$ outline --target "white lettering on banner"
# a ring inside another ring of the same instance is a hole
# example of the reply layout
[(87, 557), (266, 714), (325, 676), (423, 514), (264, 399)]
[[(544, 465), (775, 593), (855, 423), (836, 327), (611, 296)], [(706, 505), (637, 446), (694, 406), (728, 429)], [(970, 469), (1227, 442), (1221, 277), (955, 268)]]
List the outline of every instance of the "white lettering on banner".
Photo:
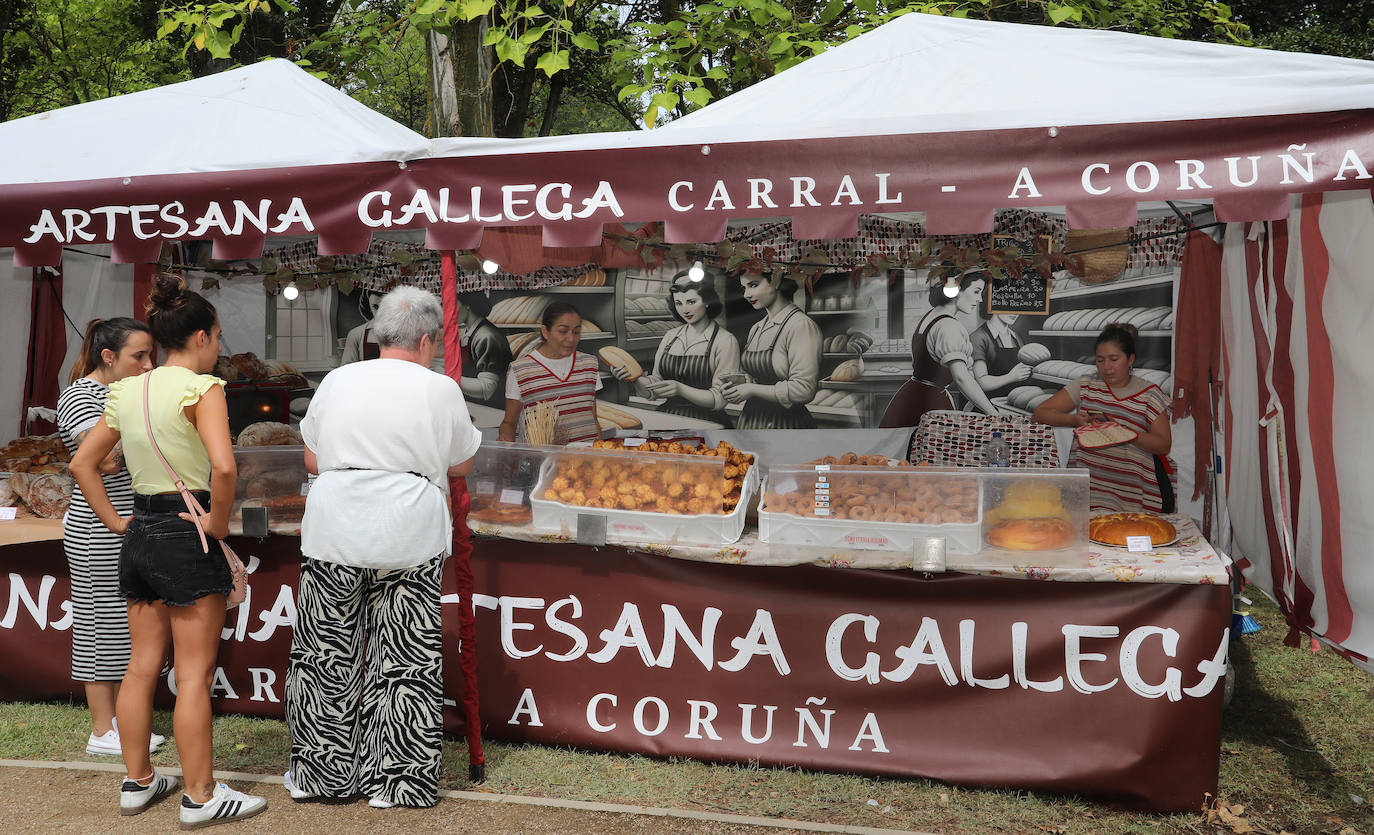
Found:
[(589, 727), (598, 732), (605, 733), (615, 730), (617, 726), (614, 722), (607, 724), (602, 723), (597, 719), (597, 709), (600, 702), (608, 702), (610, 707), (616, 707), (618, 699), (613, 693), (599, 693), (588, 702), (586, 716)]
[(903, 661), (891, 671), (882, 673), (883, 677), (891, 681), (907, 681), (922, 664), (934, 664), (947, 685), (955, 685), (958, 681), (945, 650), (943, 641), (938, 628), (938, 622), (932, 617), (923, 617), (921, 626), (910, 644), (895, 650), (895, 655)]
[(1115, 638), (1121, 632), (1117, 626), (1084, 626), (1067, 624), (1062, 627), (1065, 643), (1066, 674), (1070, 684), (1076, 691), (1086, 694), (1108, 690), (1116, 684), (1119, 679), (1115, 678), (1105, 685), (1091, 685), (1082, 677), (1081, 665), (1085, 662), (1106, 662), (1106, 654), (1082, 652), (1080, 642), (1084, 638)]
[(1107, 186), (1100, 188), (1095, 187), (1092, 183), (1092, 176), (1095, 171), (1100, 171), (1104, 174), (1110, 173), (1110, 165), (1105, 163), (1096, 163), (1086, 167), (1083, 171), (1081, 181), (1083, 190), (1091, 194), (1098, 195), (1109, 193), (1111, 190), (1111, 186)]
[[(220, 205), (216, 202), (212, 202), (197, 223), (196, 227), (192, 229), (191, 234), (198, 237), (203, 235), (212, 227), (216, 227), (225, 235), (231, 234), (228, 222)], [(113, 223), (110, 224), (109, 236), (113, 237)]]
[(900, 203), (902, 199), (902, 192), (898, 191), (895, 197), (889, 198), (888, 193), (888, 180), (891, 176), (891, 173), (880, 173), (876, 175), (879, 182), (879, 194), (876, 203), (881, 204), (891, 204)]
[(1063, 679), (1059, 676), (1047, 681), (1037, 681), (1029, 678), (1026, 669), (1026, 658), (1028, 625), (1024, 622), (1014, 622), (1012, 626), (1012, 647), (1013, 679), (1024, 689), (1032, 689), (1042, 692), (1057, 692), (1063, 689)]
[(293, 224), (300, 224), (305, 232), (313, 232), (315, 228), (303, 201), (300, 197), (292, 197), (286, 211), (277, 216), (277, 222), (270, 230), (274, 235), (287, 231)]
[(765, 655), (771, 658), (778, 673), (785, 676), (790, 674), (790, 666), (782, 650), (771, 615), (767, 610), (757, 609), (749, 632), (745, 637), (733, 639), (730, 644), (738, 651), (732, 659), (719, 663), (721, 668), (732, 672), (743, 669), (754, 656)]
[(721, 741), (722, 737), (716, 732), (712, 724), (718, 713), (718, 709), (714, 703), (695, 700), (688, 700), (688, 704), (691, 710), (689, 718), (689, 730), (685, 737), (691, 739), (700, 739), (704, 738), (701, 731), (705, 731), (706, 737), (716, 741)]
[(23, 577), (15, 573), (9, 573), (10, 588), (5, 616), (0, 621), (0, 628), (13, 629), (17, 620), (18, 606), (22, 604), (40, 630), (50, 627), (57, 631), (67, 630), (71, 623), (71, 607), (70, 600), (62, 600), (58, 605), (64, 616), (57, 621), (49, 623), (48, 613), (52, 588), (56, 582), (56, 577), (52, 575), (43, 575), (39, 580), (39, 592), (36, 600), (31, 594)]
[(259, 618), (264, 625), (248, 635), (255, 641), (268, 641), (279, 627), (290, 627), (294, 625), (297, 612), (293, 588), (283, 583), (279, 589), (278, 594), (270, 609), (259, 614)]
[[(1160, 174), (1158, 168), (1148, 161), (1139, 161), (1132, 164), (1127, 170), (1127, 183), (1129, 188), (1136, 193), (1149, 193), (1156, 189), (1160, 180)], [(1141, 169), (1148, 172), (1148, 184), (1142, 187), (1138, 182), (1138, 173)]]
[[(651, 737), (660, 735), (667, 727), (670, 717), (667, 705), (663, 700), (652, 696), (640, 699), (636, 704), (633, 711), (633, 723), (636, 730), (642, 735)], [(658, 716), (658, 724), (651, 730), (645, 724), (645, 712), (646, 706), (651, 704), (656, 708)]]
[(835, 619), (828, 629), (825, 644), (825, 655), (831, 669), (844, 680), (851, 681), (863, 680), (876, 685), (880, 679), (880, 656), (873, 652), (866, 653), (862, 668), (851, 668), (844, 660), (841, 646), (843, 642), (845, 631), (854, 623), (863, 623), (863, 637), (870, 643), (876, 641), (879, 621), (875, 616), (852, 613), (847, 613)]
[(1156, 698), (1167, 695), (1169, 702), (1181, 701), (1181, 672), (1172, 666), (1166, 670), (1164, 683), (1157, 685), (1148, 684), (1141, 678), (1137, 665), (1137, 660), (1141, 646), (1146, 639), (1153, 636), (1161, 636), (1164, 654), (1172, 659), (1176, 657), (1179, 634), (1175, 629), (1150, 626), (1142, 626), (1130, 632), (1122, 642), (1120, 652), (1120, 667), (1123, 680), (1132, 691), (1147, 698)]
[(66, 223), (66, 242), (76, 242), (78, 238), (87, 242), (94, 241), (96, 236), (85, 231), (90, 222), (91, 218), (89, 214), (78, 209), (63, 209), (62, 213)]
[(280, 701), (272, 687), (277, 679), (277, 672), (269, 668), (255, 668), (248, 668), (253, 682), (253, 694), (249, 701), (279, 703)]
[(1261, 157), (1257, 156), (1248, 156), (1251, 166), (1251, 175), (1248, 181), (1242, 182), (1239, 177), (1238, 167), (1239, 157), (1229, 157), (1223, 158), (1228, 165), (1230, 184), (1241, 189), (1252, 186), (1259, 181), (1259, 168), (1258, 164)]
[(808, 706), (795, 708), (798, 718), (797, 738), (792, 747), (809, 747), (804, 738), (806, 731), (809, 727), (818, 746), (822, 748), (828, 748), (831, 725), (831, 718), (836, 711), (832, 709), (821, 709), (824, 722), (823, 729), (817, 722), (810, 708), (811, 705), (822, 706), (828, 701), (824, 698), (808, 697), (804, 703)]
[(534, 624), (516, 622), (513, 613), (515, 609), (536, 610), (545, 608), (545, 601), (541, 598), (533, 598), (502, 596), (500, 600), (500, 615), (501, 621), (500, 638), (503, 651), (511, 658), (522, 658), (538, 654), (544, 649), (542, 644), (531, 650), (519, 650), (514, 643), (514, 632), (519, 631), (534, 631)]
[(1212, 188), (1201, 177), (1204, 167), (1204, 162), (1194, 159), (1182, 159), (1174, 161), (1179, 166), (1179, 181), (1178, 190), (1191, 190), (1195, 188), (1208, 189)]
[[(1016, 199), (1024, 196), (1036, 198), (1043, 197), (1036, 186), (1028, 167), (1022, 167), (1013, 186), (1010, 194), (1008, 194), (1008, 199)], [(1017, 194), (1023, 189), (1027, 191), (1026, 195)]]
[(793, 184), (793, 199), (790, 205), (794, 207), (808, 206), (819, 207), (820, 203), (815, 199), (812, 193), (816, 186), (816, 181), (810, 177), (791, 177), (790, 179)]
[(155, 231), (147, 232), (144, 228), (145, 224), (153, 223), (155, 219), (142, 216), (147, 212), (156, 213), (159, 207), (157, 204), (130, 205), (130, 214), (132, 229), (136, 238), (143, 240), (154, 238), (159, 234)]
[(714, 205), (718, 202), (721, 203), (720, 209), (734, 210), (735, 206), (731, 200), (727, 189), (723, 181), (717, 180), (713, 188), (712, 193), (705, 207), (705, 211), (712, 211), (718, 208)]
[(753, 209), (764, 208), (778, 208), (771, 196), (773, 185), (772, 180), (757, 178), (748, 178), (750, 189), (750, 199), (749, 208)]
[(599, 663), (606, 663), (613, 660), (620, 649), (632, 647), (637, 649), (646, 667), (654, 667), (656, 659), (651, 648), (640, 617), (638, 608), (634, 603), (623, 603), (621, 615), (615, 627), (609, 630), (602, 630), (599, 636), (603, 642), (603, 648), (586, 656), (589, 660)]
[[(533, 727), (542, 727), (543, 724), (539, 716), (536, 700), (531, 688), (525, 688), (518, 700), (517, 704), (508, 722), (509, 725), (527, 725)], [(527, 717), (527, 721), (521, 722), (519, 718), (523, 715)]]
[[(571, 185), (567, 183), (551, 183), (539, 188), (535, 198), (535, 210), (542, 218), (567, 220), (572, 217), (572, 207), (569, 201), (571, 194)], [(559, 192), (564, 201), (560, 209), (554, 210), (549, 206), (549, 196), (555, 191)]]
[(1223, 680), (1226, 674), (1230, 635), (1229, 629), (1223, 628), (1217, 650), (1212, 658), (1201, 662), (1196, 666), (1197, 671), (1203, 674), (1203, 678), (1195, 685), (1184, 689), (1184, 694), (1190, 697), (1199, 698), (1206, 696), (1213, 690), (1217, 682)]
[(971, 686), (992, 689), (1005, 689), (1010, 687), (1010, 678), (1008, 674), (1004, 674), (994, 679), (983, 679), (976, 677), (973, 671), (973, 660), (976, 622), (971, 619), (964, 619), (959, 622), (960, 636), (960, 673), (965, 683)]
[(679, 189), (685, 188), (690, 195), (694, 187), (692, 181), (678, 181), (671, 186), (668, 193), (668, 201), (670, 206), (674, 211), (681, 212), (689, 211), (696, 205), (692, 203), (683, 204), (678, 201), (678, 193)]
[(572, 661), (584, 654), (588, 646), (588, 640), (585, 632), (576, 626), (558, 617), (559, 611), (565, 607), (571, 607), (571, 617), (575, 619), (582, 617), (582, 605), (575, 595), (555, 602), (545, 613), (545, 620), (550, 629), (572, 639), (572, 647), (568, 652), (560, 654), (546, 654), (550, 660), (561, 662)]
[[(1315, 153), (1308, 152), (1301, 155), (1306, 159), (1305, 164), (1299, 164), (1294, 156), (1287, 153), (1279, 156), (1283, 169), (1283, 177), (1280, 184), (1292, 184), (1296, 182), (1291, 178), (1291, 174), (1296, 173), (1308, 184), (1314, 182), (1314, 161)], [(1288, 151), (1304, 151), (1306, 144), (1289, 146)]]
[(848, 205), (864, 205), (858, 194), (857, 190), (852, 178), (849, 174), (844, 174), (834, 196), (834, 198), (829, 205), (834, 206), (840, 206), (842, 198), (847, 198)]
[(848, 750), (855, 751), (862, 751), (861, 741), (867, 740), (871, 742), (873, 753), (890, 753), (886, 746), (875, 714), (870, 712), (866, 714), (858, 733)]
[[(286, 211), (276, 216), (276, 224), (269, 227), (272, 204), (270, 199), (262, 198), (255, 209), (240, 199), (232, 199), (234, 221), (230, 223), (223, 206), (217, 201), (211, 201), (200, 216), (187, 221), (185, 204), (178, 200), (163, 204), (114, 205), (95, 207), (88, 210), (68, 208), (58, 210), (64, 218), (65, 226), (59, 225), (51, 208), (42, 210), (39, 221), (30, 228), (30, 235), (22, 240), (26, 243), (34, 243), (49, 235), (58, 243), (91, 242), (99, 238), (99, 234), (87, 230), (96, 216), (104, 216), (104, 241), (114, 241), (120, 216), (128, 216), (131, 233), (138, 239), (146, 240), (160, 237), (171, 240), (189, 236), (203, 236), (211, 229), (217, 230), (222, 238), (240, 235), (247, 224), (262, 232), (282, 233), (297, 223), (307, 232), (314, 232), (314, 226), (300, 197), (292, 197)], [(359, 213), (364, 222), (369, 222), (360, 203)], [(365, 200), (377, 195), (390, 195), (385, 192), (372, 192)]]
[(741, 733), (743, 740), (751, 744), (761, 744), (767, 742), (772, 737), (773, 715), (776, 710), (776, 706), (768, 705), (763, 706), (766, 719), (765, 731), (761, 737), (754, 735), (752, 730), (753, 724), (752, 719), (754, 710), (759, 706), (752, 704), (742, 704), (738, 705), (742, 710)]
[(408, 223), (416, 214), (423, 214), (427, 220), (433, 223), (438, 223), (438, 218), (430, 201), (429, 194), (422, 189), (417, 191), (410, 201), (402, 207), (400, 215), (396, 218), (396, 222), (400, 224)]
[(537, 189), (533, 183), (514, 186), (503, 187), (503, 210), (507, 219), (513, 221), (522, 221), (534, 216), (535, 212), (530, 211), (517, 214), (516, 207), (530, 205), (530, 200), (516, 196), (528, 192), (533, 192)]
[(1370, 179), (1371, 175), (1363, 163), (1353, 150), (1347, 150), (1342, 159), (1341, 165), (1336, 176), (1332, 179), (1335, 181), (1343, 181), (1347, 179), (1346, 174), (1347, 170), (1353, 170), (1356, 174), (1356, 179)]

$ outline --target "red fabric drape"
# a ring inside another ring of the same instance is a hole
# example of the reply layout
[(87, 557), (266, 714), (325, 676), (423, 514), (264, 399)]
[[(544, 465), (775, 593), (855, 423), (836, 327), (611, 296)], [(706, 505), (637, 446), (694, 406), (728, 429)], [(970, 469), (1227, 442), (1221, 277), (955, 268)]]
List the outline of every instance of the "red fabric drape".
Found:
[(497, 262), (506, 273), (527, 274), (545, 266), (574, 266), (590, 264), (606, 268), (634, 267), (643, 266), (643, 261), (638, 253), (624, 250), (614, 236), (627, 236), (641, 240), (659, 230), (658, 224), (650, 222), (630, 233), (620, 224), (609, 224), (604, 227), (604, 233), (613, 237), (594, 247), (544, 247), (542, 227), (506, 227), (485, 229), (481, 245), (474, 251), (479, 257)]
[(1203, 231), (1195, 230), (1188, 235), (1182, 261), (1175, 327), (1174, 393), (1173, 410), (1175, 419), (1191, 415), (1195, 422), (1195, 457), (1194, 500), (1201, 496), (1208, 479), (1208, 465), (1213, 459), (1213, 433), (1214, 419), (1209, 381), (1219, 389), (1221, 364), (1220, 360), (1221, 246)]
[(55, 423), (40, 419), (28, 421), (29, 406), (43, 406), (56, 409), (60, 388), (59, 381), (63, 375), (62, 365), (67, 347), (66, 326), (62, 306), (62, 275), (59, 267), (33, 270), (31, 302), (30, 332), (20, 434), (50, 434), (57, 431)]
[[(461, 696), (469, 753), (469, 772), (472, 779), (479, 780), (484, 777), (484, 761), (478, 691), (475, 617), (472, 604), (474, 584), (471, 563), (472, 546), (465, 520), (470, 506), (470, 499), (465, 478), (451, 478), (450, 483), (451, 507), (453, 521), (453, 545), (450, 566), (456, 592), (459, 598), (459, 655), (462, 678)], [(445, 374), (460, 382), (462, 367), (457, 292), (458, 287), (455, 254), (452, 250), (441, 251), (441, 295), (444, 311)]]

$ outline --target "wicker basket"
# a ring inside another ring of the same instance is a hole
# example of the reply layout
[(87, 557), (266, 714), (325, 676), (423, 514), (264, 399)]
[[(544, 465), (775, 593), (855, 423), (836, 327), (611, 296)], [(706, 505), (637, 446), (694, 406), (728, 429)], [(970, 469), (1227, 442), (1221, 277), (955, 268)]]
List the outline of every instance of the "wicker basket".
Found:
[(1068, 230), (1065, 243), (1065, 256), (1076, 256), (1082, 259), (1082, 268), (1070, 267), (1070, 272), (1088, 284), (1098, 284), (1112, 281), (1121, 276), (1127, 265), (1129, 231), (1125, 227), (1095, 230)]

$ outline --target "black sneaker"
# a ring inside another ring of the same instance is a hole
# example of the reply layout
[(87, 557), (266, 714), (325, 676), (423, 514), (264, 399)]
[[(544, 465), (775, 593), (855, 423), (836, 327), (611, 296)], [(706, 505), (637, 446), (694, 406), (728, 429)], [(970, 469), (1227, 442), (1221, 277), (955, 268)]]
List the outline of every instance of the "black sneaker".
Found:
[(126, 778), (122, 784), (120, 795), (120, 814), (126, 816), (139, 814), (155, 801), (171, 793), (179, 785), (176, 777), (160, 775), (155, 770), (152, 781), (146, 786), (134, 780)]
[(262, 797), (250, 795), (234, 790), (223, 783), (217, 783), (211, 798), (202, 804), (195, 804), (188, 795), (183, 795), (180, 811), (180, 828), (184, 830), (197, 829), (255, 816), (266, 809), (266, 800)]

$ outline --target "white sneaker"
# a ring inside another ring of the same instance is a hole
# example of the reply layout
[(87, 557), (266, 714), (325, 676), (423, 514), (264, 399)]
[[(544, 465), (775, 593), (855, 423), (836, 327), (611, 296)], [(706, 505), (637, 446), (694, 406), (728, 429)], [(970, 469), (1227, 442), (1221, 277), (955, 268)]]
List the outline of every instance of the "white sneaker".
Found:
[(288, 770), (283, 776), (283, 783), (290, 796), (293, 800), (300, 801), (316, 798), (315, 794), (302, 789), (295, 784), (291, 771)]
[[(122, 756), (121, 742), (117, 727), (99, 736), (91, 732), (85, 750), (88, 755), (111, 756)], [(149, 754), (154, 753), (165, 741), (165, 736), (152, 733), (149, 744)]]
[(223, 783), (217, 783), (211, 798), (202, 804), (195, 804), (188, 795), (183, 794), (180, 811), (180, 829), (185, 830), (196, 829), (225, 823), (254, 816), (266, 810), (267, 803), (264, 798), (243, 793), (232, 789)]
[[(156, 752), (159, 747), (166, 741), (166, 737), (152, 732), (150, 736), (149, 749), (150, 754)], [(111, 721), (112, 727), (118, 733), (117, 719), (113, 717)]]
[(178, 781), (176, 777), (162, 775), (154, 771), (153, 778), (149, 784), (145, 786), (134, 780), (126, 777), (121, 787), (120, 798), (120, 814), (126, 816), (139, 814), (155, 801), (169, 794), (178, 787)]
[(386, 809), (393, 808), (396, 804), (383, 798), (383, 797), (378, 796), (370, 798), (368, 805), (373, 808), (380, 809)]

